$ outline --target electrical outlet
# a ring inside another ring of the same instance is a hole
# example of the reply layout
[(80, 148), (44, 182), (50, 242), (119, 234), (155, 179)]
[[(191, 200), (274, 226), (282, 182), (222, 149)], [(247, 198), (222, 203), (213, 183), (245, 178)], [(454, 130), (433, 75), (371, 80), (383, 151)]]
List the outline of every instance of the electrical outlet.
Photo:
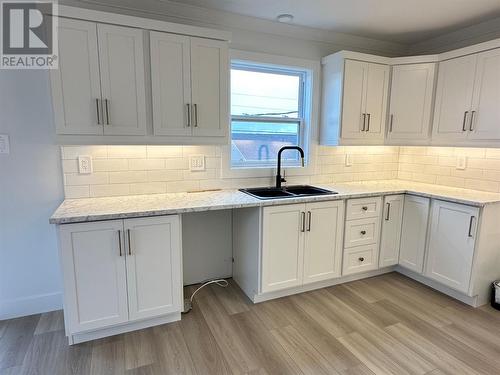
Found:
[(190, 167), (190, 171), (204, 171), (205, 169), (205, 156), (203, 155), (193, 155), (191, 156), (190, 157), (189, 165)]
[(465, 170), (466, 168), (466, 156), (460, 155), (461, 156), (457, 156), (456, 161), (456, 169), (459, 170)]
[(91, 174), (93, 171), (92, 161), (92, 157), (88, 155), (81, 155), (83, 156), (78, 156), (78, 169), (80, 174)]
[(352, 166), (352, 159), (350, 154), (346, 154), (345, 157), (345, 166), (348, 167)]
[(0, 134), (0, 154), (8, 154), (10, 153), (10, 149), (9, 136), (5, 134)]

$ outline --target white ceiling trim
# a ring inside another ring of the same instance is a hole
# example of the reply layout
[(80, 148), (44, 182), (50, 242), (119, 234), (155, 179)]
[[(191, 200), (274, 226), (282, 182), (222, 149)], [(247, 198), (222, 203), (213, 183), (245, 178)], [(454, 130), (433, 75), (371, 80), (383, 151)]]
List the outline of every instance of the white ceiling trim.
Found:
[(103, 11), (114, 12), (187, 24), (198, 26), (242, 30), (264, 33), (300, 40), (320, 42), (334, 45), (340, 49), (362, 49), (367, 52), (382, 53), (390, 56), (401, 55), (407, 52), (408, 46), (403, 44), (330, 31), (295, 25), (283, 24), (254, 17), (240, 15), (228, 12), (204, 8), (192, 5), (178, 3), (166, 0), (143, 0), (139, 1), (128, 0), (60, 0), (61, 4), (88, 8)]

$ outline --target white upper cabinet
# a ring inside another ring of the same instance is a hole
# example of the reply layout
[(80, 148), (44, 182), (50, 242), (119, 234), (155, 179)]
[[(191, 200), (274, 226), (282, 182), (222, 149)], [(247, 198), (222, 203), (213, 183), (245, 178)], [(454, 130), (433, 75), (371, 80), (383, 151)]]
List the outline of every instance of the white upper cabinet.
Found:
[(425, 253), (429, 208), (430, 202), (429, 198), (410, 195), (405, 196), (403, 217), (401, 233), (399, 261), (399, 265), (421, 274), (423, 271), (424, 257)]
[(320, 143), (327, 145), (350, 144), (383, 144), (384, 139), (390, 70), (388, 65), (355, 59), (346, 58), (342, 52), (323, 59), (323, 93), (322, 116), (320, 134)]
[(477, 57), (476, 55), (471, 55), (442, 62), (439, 65), (439, 70), (436, 94), (433, 134), (433, 139), (445, 141), (448, 140), (462, 140), (467, 137), (469, 125)]
[(344, 89), (342, 115), (341, 130), (341, 139), (374, 139), (383, 140), (389, 77), (389, 67), (385, 65), (348, 60), (346, 60), (344, 70)]
[(62, 134), (103, 135), (100, 108), (101, 93), (96, 23), (60, 18), (58, 22), (59, 69), (50, 70), (55, 125), (57, 133)]
[(143, 37), (143, 30), (60, 18), (59, 23), (59, 38), (60, 68), (51, 73), (54, 114), (57, 133), (69, 135), (146, 135), (146, 94)]
[(154, 134), (159, 135), (186, 136), (191, 135), (191, 89), (190, 38), (186, 36), (155, 32), (151, 32), (150, 36), (153, 114)]
[(435, 76), (435, 63), (423, 63), (419, 64), (397, 65), (392, 67), (392, 81), (390, 93), (390, 99), (389, 120), (387, 138), (391, 143), (419, 141), (427, 141), (430, 136), (430, 132)]
[(226, 137), (229, 128), (228, 81), (229, 72), (228, 49), (226, 42), (168, 34), (156, 32), (151, 32), (151, 58), (154, 134), (160, 135), (206, 137)]
[(191, 38), (191, 74), (192, 96), (192, 111), (193, 135), (198, 136), (217, 136), (221, 137), (226, 135), (229, 127), (229, 71), (228, 48), (227, 43), (213, 40), (198, 38)]
[(479, 212), (478, 208), (464, 205), (441, 201), (434, 200), (432, 206), (430, 233), (428, 253), (425, 274), (426, 276), (461, 292), (468, 293), (469, 289), (478, 219)]
[(102, 114), (104, 126), (104, 134), (115, 135), (146, 135), (146, 94), (143, 39), (145, 31), (138, 29), (108, 25), (98, 24), (98, 35), (102, 101)]
[(384, 214), (382, 224), (382, 229), (380, 250), (379, 267), (385, 267), (395, 265), (399, 263), (399, 256), (401, 233), (403, 215), (404, 199), (404, 195), (393, 195), (384, 197)]
[(500, 49), (496, 49), (478, 54), (477, 61), (477, 65), (474, 88), (474, 92), (470, 117), (469, 130), (469, 138), (476, 140), (500, 140), (500, 53)]

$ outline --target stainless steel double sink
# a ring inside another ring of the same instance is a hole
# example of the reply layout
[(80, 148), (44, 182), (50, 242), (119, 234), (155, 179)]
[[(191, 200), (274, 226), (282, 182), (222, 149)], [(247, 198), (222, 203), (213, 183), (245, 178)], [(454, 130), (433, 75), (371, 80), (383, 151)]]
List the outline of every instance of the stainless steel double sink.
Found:
[(238, 189), (245, 193), (255, 197), (259, 199), (274, 199), (289, 198), (310, 196), (327, 195), (334, 195), (339, 193), (332, 191), (314, 186), (306, 185), (294, 185), (280, 188), (272, 187), (262, 187), (258, 188)]

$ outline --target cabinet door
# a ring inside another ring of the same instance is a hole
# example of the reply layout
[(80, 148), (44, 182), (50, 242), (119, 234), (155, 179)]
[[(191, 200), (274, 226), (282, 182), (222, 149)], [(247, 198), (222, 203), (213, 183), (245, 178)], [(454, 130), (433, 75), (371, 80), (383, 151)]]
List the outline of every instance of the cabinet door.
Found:
[(467, 129), (472, 101), (473, 89), (477, 57), (477, 55), (471, 55), (442, 62), (439, 65), (438, 79), (436, 95), (433, 132), (434, 138), (445, 141), (456, 139), (465, 139), (468, 133)]
[(262, 266), (261, 292), (269, 292), (284, 289), (291, 287), (302, 285), (303, 273), (303, 260), (305, 226), (305, 204), (290, 205), (267, 207), (263, 208), (262, 233)]
[(153, 125), (155, 135), (163, 135), (184, 136), (191, 135), (191, 115), (190, 111), (191, 95), (190, 58), (190, 38), (186, 36), (155, 32), (150, 32), (151, 63), (153, 113)]
[(120, 220), (91, 223), (61, 225), (59, 229), (60, 233), (61, 254), (65, 291), (65, 315), (68, 320), (68, 328), (71, 333), (86, 331), (106, 327), (128, 321), (126, 268), (122, 237), (123, 222)]
[(431, 222), (428, 254), (425, 274), (430, 278), (459, 291), (467, 293), (469, 289), (473, 258), (475, 241), (475, 235), (478, 219), (479, 212), (478, 208), (442, 201), (434, 200), (432, 205)]
[(472, 139), (489, 140), (496, 140), (500, 139), (500, 64), (500, 49), (496, 49), (478, 54), (478, 59), (473, 101), (472, 110), (474, 111), (470, 121), (469, 130), (471, 130), (468, 137)]
[(144, 57), (145, 53), (143, 43), (144, 31), (139, 29), (101, 24), (98, 25), (99, 55), (103, 104), (104, 134), (115, 135), (145, 135), (147, 118), (146, 111), (145, 79)]
[(335, 201), (331, 202), (322, 202), (306, 204), (306, 231), (304, 255), (304, 284), (333, 278), (340, 277), (341, 267), (343, 219), (344, 206), (343, 201)]
[(125, 220), (124, 224), (126, 236), (127, 268), (127, 276), (129, 300), (129, 308), (130, 320), (143, 319), (180, 311), (182, 303), (181, 259), (179, 219), (177, 215), (158, 217)]
[(385, 209), (382, 224), (382, 230), (379, 263), (380, 267), (385, 267), (398, 264), (399, 260), (399, 255), (402, 221), (403, 217), (404, 195), (394, 195), (384, 197)]
[(433, 92), (434, 89), (435, 63), (429, 64), (415, 64), (395, 66), (392, 69), (392, 79), (390, 103), (388, 139), (414, 140), (424, 140), (429, 138)]
[(98, 105), (101, 97), (96, 23), (69, 19), (59, 18), (58, 22), (59, 52), (59, 68), (50, 71), (53, 108), (57, 134), (84, 135), (98, 135), (103, 133), (103, 126), (97, 123), (100, 115)]
[(226, 42), (212, 40), (199, 38), (191, 38), (191, 71), (192, 97), (193, 135), (198, 136), (225, 136), (229, 128), (228, 89), (229, 66), (228, 57), (228, 47)]
[(400, 246), (399, 265), (419, 273), (423, 273), (423, 266), (426, 244), (427, 227), (429, 210), (429, 199), (410, 195), (405, 195), (405, 197)]
[(356, 139), (364, 137), (364, 120), (366, 92), (365, 82), (368, 68), (367, 64), (362, 62), (350, 60), (345, 60), (344, 67), (343, 97), (342, 108), (342, 112), (341, 137), (348, 139)]
[(365, 137), (372, 139), (383, 139), (385, 130), (386, 112), (388, 92), (389, 74), (390, 71), (389, 66), (385, 65), (369, 63), (368, 66), (368, 72), (366, 82), (366, 106), (365, 111), (367, 116), (366, 121), (366, 126)]

